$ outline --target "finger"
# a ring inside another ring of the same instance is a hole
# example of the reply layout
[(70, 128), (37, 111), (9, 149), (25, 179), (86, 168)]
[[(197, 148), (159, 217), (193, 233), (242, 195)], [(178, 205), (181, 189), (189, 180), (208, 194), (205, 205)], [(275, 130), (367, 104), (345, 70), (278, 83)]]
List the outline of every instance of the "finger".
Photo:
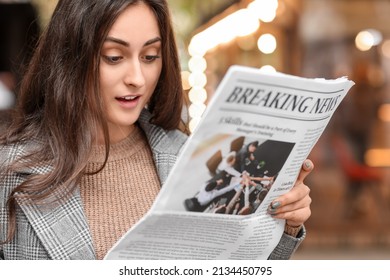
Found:
[(292, 212), (300, 209), (305, 208), (310, 206), (312, 201), (311, 197), (308, 194), (301, 199), (297, 201), (287, 204), (283, 206), (278, 207), (275, 209), (271, 207), (268, 208), (269, 215), (270, 214), (274, 216), (282, 213)]
[[(311, 199), (309, 195), (310, 191), (309, 187), (302, 183), (293, 187), (289, 192), (282, 195), (273, 201), (271, 203), (269, 207), (268, 206), (268, 211), (270, 214), (274, 214), (279, 213), (283, 211), (293, 210), (296, 205), (300, 203), (310, 204), (311, 203)], [(302, 204), (298, 205), (301, 206)]]
[(300, 200), (309, 194), (310, 190), (304, 183), (303, 185), (303, 181), (309, 173), (313, 170), (314, 166), (313, 162), (311, 160), (307, 159), (306, 159), (302, 165), (302, 167), (294, 186), (290, 191), (283, 195), (282, 195), (272, 202), (271, 201), (270, 207), (269, 207), (271, 211), (283, 206), (293, 203)]
[(310, 193), (310, 189), (308, 186), (301, 182), (297, 182), (291, 190), (275, 199), (271, 204), (272, 207), (275, 208), (289, 204), (302, 199)]
[(289, 225), (294, 226), (300, 225), (304, 223), (309, 219), (311, 215), (311, 211), (310, 207), (306, 207), (304, 208), (298, 209), (294, 211), (286, 212), (275, 215), (272, 215), (273, 218), (282, 219), (286, 220), (286, 221)]
[(304, 180), (313, 169), (314, 167), (314, 165), (312, 161), (308, 159), (306, 159), (303, 163), (299, 174), (297, 180), (299, 182), (303, 182)]
[(279, 207), (273, 208), (272, 205), (272, 203), (270, 207), (268, 207), (267, 212), (272, 215), (277, 215), (281, 213), (291, 212), (300, 209), (307, 207), (310, 207), (310, 205), (312, 201), (311, 197), (309, 195), (305, 195), (305, 196), (298, 200), (293, 201), (282, 206), (281, 204)]

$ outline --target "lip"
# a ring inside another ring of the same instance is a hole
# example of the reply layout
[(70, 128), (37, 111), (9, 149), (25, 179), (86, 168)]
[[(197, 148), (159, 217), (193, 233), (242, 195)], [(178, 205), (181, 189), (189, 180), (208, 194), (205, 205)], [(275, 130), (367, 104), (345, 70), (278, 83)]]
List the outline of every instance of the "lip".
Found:
[[(137, 95), (127, 95), (129, 96), (117, 97), (115, 99), (121, 107), (127, 109), (131, 109), (135, 108), (138, 104), (141, 96)], [(131, 97), (133, 99), (127, 99)]]

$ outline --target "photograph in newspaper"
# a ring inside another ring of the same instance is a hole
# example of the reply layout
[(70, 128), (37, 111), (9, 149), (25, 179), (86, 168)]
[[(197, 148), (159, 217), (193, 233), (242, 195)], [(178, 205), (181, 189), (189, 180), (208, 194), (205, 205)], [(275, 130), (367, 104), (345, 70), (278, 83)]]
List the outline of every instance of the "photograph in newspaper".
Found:
[[(201, 144), (193, 153), (190, 160), (184, 169), (189, 174), (182, 174), (186, 181), (181, 184), (185, 184), (189, 190), (196, 189), (196, 193), (191, 197), (185, 199), (183, 204), (186, 210), (198, 212), (240, 215), (247, 215), (255, 212), (271, 188), (295, 143), (291, 143), (271, 140), (249, 138), (242, 136), (237, 137), (233, 135), (218, 134), (209, 139), (204, 140), (208, 145)], [(189, 180), (196, 164), (202, 165), (204, 168), (196, 168), (206, 174), (196, 174), (196, 178), (206, 178), (199, 187), (199, 180)]]

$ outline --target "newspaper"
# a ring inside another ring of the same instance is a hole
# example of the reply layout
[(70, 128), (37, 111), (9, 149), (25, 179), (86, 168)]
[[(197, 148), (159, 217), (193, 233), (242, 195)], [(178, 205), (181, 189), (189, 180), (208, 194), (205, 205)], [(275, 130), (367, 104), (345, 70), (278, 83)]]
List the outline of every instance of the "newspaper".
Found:
[(230, 67), (214, 94), (199, 124), (185, 145), (178, 159), (149, 212), (119, 240), (104, 259), (266, 259), (277, 245), (283, 233), (285, 221), (271, 217), (266, 211), (272, 200), (290, 190), (293, 186), (302, 164), (323, 132), (336, 109), (354, 83), (345, 77), (332, 80), (303, 78), (279, 73), (266, 74), (257, 69), (236, 65)]

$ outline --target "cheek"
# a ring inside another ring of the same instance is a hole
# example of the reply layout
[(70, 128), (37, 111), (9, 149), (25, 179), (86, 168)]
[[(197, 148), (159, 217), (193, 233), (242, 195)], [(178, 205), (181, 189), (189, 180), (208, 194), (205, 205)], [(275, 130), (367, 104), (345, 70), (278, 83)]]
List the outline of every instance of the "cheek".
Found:
[(151, 83), (153, 84), (153, 88), (155, 88), (157, 85), (161, 75), (161, 64), (155, 71), (151, 71), (151, 76), (150, 80), (154, 82)]
[(113, 84), (115, 76), (113, 74), (112, 76), (112, 71), (108, 71), (108, 69), (104, 67), (100, 67), (100, 72), (99, 81), (100, 87), (103, 91), (104, 90), (107, 88), (111, 88), (109, 87)]
[(101, 97), (105, 104), (108, 101), (110, 93), (110, 86), (107, 84), (108, 80), (102, 79), (100, 79), (100, 91)]

